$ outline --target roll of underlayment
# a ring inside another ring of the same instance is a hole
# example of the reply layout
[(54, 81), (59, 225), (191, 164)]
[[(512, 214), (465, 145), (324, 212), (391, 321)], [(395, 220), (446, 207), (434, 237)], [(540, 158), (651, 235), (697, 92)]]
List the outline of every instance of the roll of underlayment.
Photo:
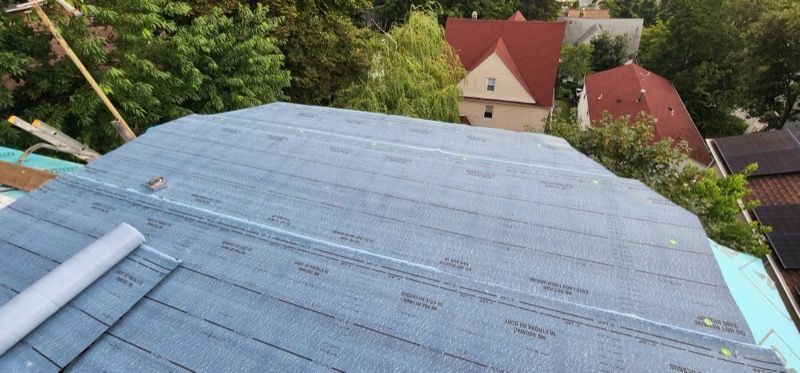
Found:
[(134, 228), (127, 224), (123, 223), (96, 240), (48, 273), (9, 301), (0, 308), (0, 355), (2, 355), (105, 273), (144, 242), (144, 237)]

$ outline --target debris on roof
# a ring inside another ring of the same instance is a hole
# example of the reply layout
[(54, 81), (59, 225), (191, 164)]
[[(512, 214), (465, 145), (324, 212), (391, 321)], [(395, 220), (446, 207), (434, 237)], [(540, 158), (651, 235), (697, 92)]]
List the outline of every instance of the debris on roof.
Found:
[[(80, 169), (84, 165), (58, 159), (35, 154), (32, 154), (26, 158), (22, 164), (27, 169), (32, 169), (45, 172), (48, 174), (56, 174), (71, 172)], [(26, 191), (4, 184), (0, 180), (0, 208), (5, 206), (24, 195)], [(0, 167), (4, 166), (8, 167), (7, 164), (12, 164), (11, 168), (18, 169), (18, 167), (12, 167), (18, 164), (18, 160), (23, 154), (23, 152), (15, 149), (0, 146)], [(46, 180), (40, 179), (41, 182), (36, 182), (32, 183), (35, 180), (27, 178), (20, 178), (21, 182), (31, 183), (30, 186), (37, 186)], [(31, 188), (22, 188), (26, 190)]]
[(709, 151), (700, 133), (671, 82), (635, 64), (629, 64), (589, 75), (585, 78), (586, 100), (588, 102), (589, 120), (593, 122), (600, 120), (606, 111), (615, 117), (628, 116), (631, 120), (635, 120), (644, 111), (656, 119), (654, 126), (654, 137), (656, 141), (671, 137), (675, 142), (686, 141), (690, 148), (689, 157), (700, 165), (708, 166), (712, 159)]
[[(66, 367), (80, 371), (175, 370), (334, 370), (349, 371), (429, 370), (582, 371), (608, 368), (629, 371), (783, 371), (783, 363), (771, 349), (759, 347), (725, 283), (699, 219), (636, 181), (617, 177), (558, 138), (367, 113), (280, 103), (216, 115), (193, 115), (159, 126), (72, 174), (60, 176), (0, 212), (0, 303), (6, 300), (115, 225), (125, 221), (142, 232), (151, 248), (182, 262), (178, 266), (139, 259), (123, 274), (109, 272), (112, 284), (96, 283), (97, 290), (80, 295), (85, 304), (73, 302), (74, 312), (52, 320), (60, 331), (36, 331), (17, 347), (28, 355), (2, 356), (0, 364), (33, 364), (45, 370)], [(104, 316), (105, 297), (115, 282), (140, 284), (115, 311)], [(153, 190), (146, 184), (155, 177), (164, 177), (170, 187)], [(60, 352), (58, 346), (80, 354)]]

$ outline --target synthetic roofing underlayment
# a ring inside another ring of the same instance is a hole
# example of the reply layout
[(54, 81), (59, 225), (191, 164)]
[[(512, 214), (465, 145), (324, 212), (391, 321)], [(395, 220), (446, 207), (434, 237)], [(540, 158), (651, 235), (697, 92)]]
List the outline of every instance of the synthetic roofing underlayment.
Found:
[[(109, 283), (99, 282), (78, 298), (56, 324), (62, 331), (38, 330), (1, 363), (49, 370), (58, 367), (84, 371), (342, 370), (347, 371), (431, 370), (582, 371), (782, 371), (784, 366), (772, 350), (758, 347), (722, 276), (699, 220), (638, 182), (616, 177), (559, 138), (358, 112), (283, 104), (208, 116), (193, 115), (162, 125), (72, 174), (63, 175), (0, 211), (1, 295), (8, 299), (85, 245), (123, 221), (142, 231), (154, 259), (132, 258), (126, 270), (109, 272)], [(144, 183), (161, 175), (169, 186), (153, 193)], [(107, 300), (110, 293), (119, 294), (119, 302)], [(83, 353), (60, 353), (58, 347)]]

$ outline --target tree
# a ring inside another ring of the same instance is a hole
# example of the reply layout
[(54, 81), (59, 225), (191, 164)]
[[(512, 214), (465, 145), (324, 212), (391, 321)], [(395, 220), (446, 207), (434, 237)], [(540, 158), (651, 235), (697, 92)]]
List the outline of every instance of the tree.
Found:
[(591, 63), (593, 49), (591, 45), (584, 44), (574, 45), (567, 44), (562, 47), (558, 73), (560, 80), (565, 79), (580, 81), (585, 76), (592, 72)]
[(592, 71), (602, 71), (619, 66), (628, 60), (628, 39), (626, 35), (620, 35), (612, 36), (609, 32), (604, 32), (596, 36), (591, 41), (592, 52), (591, 59), (591, 67)]
[(556, 96), (563, 99), (568, 99), (574, 104), (576, 100), (575, 90), (582, 82), (584, 77), (591, 72), (591, 63), (592, 49), (591, 45), (585, 44), (574, 45), (565, 44), (562, 48), (559, 66), (556, 92)]
[(800, 3), (793, 1), (777, 1), (754, 22), (747, 34), (748, 43), (744, 55), (744, 64), (748, 69), (747, 73), (743, 74), (746, 97), (746, 107), (751, 115), (755, 115), (774, 129), (783, 128), (787, 121), (800, 117)]
[(601, 6), (609, 9), (612, 17), (617, 18), (642, 18), (646, 27), (654, 24), (658, 16), (660, 8), (659, 0), (606, 0), (600, 4)]
[(287, 91), (292, 101), (305, 104), (327, 105), (331, 103), (337, 93), (353, 84), (363, 77), (369, 68), (368, 41), (372, 36), (372, 31), (357, 26), (354, 20), (371, 7), (371, 0), (271, 0), (266, 2), (270, 7), (271, 15), (283, 18), (281, 29), (279, 29), (280, 47), (286, 57), (286, 67), (291, 71), (292, 79), (291, 87)]
[(461, 98), (461, 92), (457, 84), (466, 74), (453, 50), (444, 39), (443, 28), (438, 24), (435, 13), (428, 11), (413, 11), (404, 25), (395, 28), (374, 43), (372, 53), (373, 59), (372, 66), (367, 77), (342, 92), (334, 104), (340, 107), (443, 121), (458, 122), (458, 108)]
[[(606, 115), (596, 124), (585, 129), (580, 128), (574, 110), (571, 116), (556, 116), (547, 129), (548, 134), (563, 137), (575, 148), (600, 163), (618, 176), (637, 179), (672, 201), (697, 215), (710, 238), (731, 248), (761, 257), (769, 254), (769, 248), (764, 241), (764, 234), (769, 232), (769, 228), (762, 226), (756, 222), (748, 223), (738, 218), (740, 212), (739, 201), (746, 200), (751, 191), (746, 186), (746, 176), (756, 169), (752, 166), (742, 172), (722, 179), (711, 170), (700, 170), (687, 162), (688, 147), (685, 142), (675, 143), (669, 138), (654, 143), (653, 119), (643, 114), (632, 123), (627, 116), (616, 118)], [(745, 203), (745, 208), (753, 209), (758, 203), (752, 200)]]
[[(278, 23), (261, 7), (251, 10), (242, 7), (233, 18), (217, 12), (186, 21), (191, 9), (185, 3), (163, 0), (143, 0), (139, 1), (105, 0), (86, 5), (82, 9), (88, 17), (68, 18), (52, 7), (47, 10), (75, 51), (134, 131), (140, 133), (150, 126), (194, 112), (207, 113), (261, 104), (283, 97), (282, 90), (289, 82), (289, 74), (281, 68), (283, 59), (272, 36)], [(7, 110), (26, 118), (39, 118), (101, 151), (107, 151), (120, 144), (120, 139), (110, 125), (111, 116), (72, 63), (50, 46), (51, 36), (40, 27), (14, 27), (13, 32), (0, 33), (0, 40), (10, 40), (10, 50), (29, 52), (34, 58), (13, 90), (13, 102)], [(25, 147), (33, 141), (31, 137), (9, 136), (5, 133), (0, 141), (13, 146)], [(19, 19), (14, 22), (31, 24), (27, 20)]]
[(702, 134), (709, 137), (741, 134), (746, 127), (745, 123), (731, 114), (741, 103), (740, 76), (740, 59), (736, 51), (744, 48), (745, 41), (741, 34), (742, 21), (747, 14), (736, 5), (737, 0), (670, 0), (668, 4), (669, 18), (644, 31), (642, 38), (640, 60), (645, 67), (672, 81)]
[(198, 15), (209, 14), (215, 7), (229, 13), (240, 5), (251, 7), (261, 4), (268, 7), (270, 15), (281, 20), (276, 33), (278, 44), (285, 58), (285, 66), (291, 73), (291, 86), (285, 91), (293, 102), (320, 105), (330, 105), (336, 93), (362, 78), (368, 69), (370, 58), (367, 54), (367, 42), (372, 36), (372, 31), (358, 25), (362, 17), (372, 6), (372, 0), (183, 0), (192, 6), (192, 13)]
[(554, 20), (559, 16), (561, 5), (555, 0), (521, 0), (519, 3), (518, 8), (525, 17), (529, 20)]

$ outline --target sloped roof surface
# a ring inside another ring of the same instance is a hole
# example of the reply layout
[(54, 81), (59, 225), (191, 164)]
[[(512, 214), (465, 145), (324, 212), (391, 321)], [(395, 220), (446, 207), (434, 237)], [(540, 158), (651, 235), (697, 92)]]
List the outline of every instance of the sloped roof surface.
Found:
[[(642, 112), (647, 112), (656, 119), (654, 135), (656, 140), (671, 138), (676, 141), (686, 141), (691, 149), (689, 157), (704, 165), (710, 164), (711, 156), (705, 143), (676, 90), (671, 82), (635, 64), (629, 64), (586, 76), (586, 83), (589, 117), (593, 122), (601, 119), (604, 112), (608, 112), (615, 117), (628, 116), (633, 120)], [(641, 93), (643, 88), (646, 92), (642, 97)]]
[(584, 43), (589, 43), (594, 36), (607, 32), (613, 36), (620, 35), (627, 35), (628, 39), (628, 53), (631, 54), (638, 52), (641, 38), (641, 34), (643, 27), (643, 19), (639, 18), (625, 19), (620, 18), (606, 19), (576, 18), (578, 17), (563, 17), (558, 19), (566, 22), (566, 30), (564, 38), (564, 43), (574, 45)]
[(523, 79), (521, 83), (531, 92), (538, 105), (547, 107), (552, 106), (554, 87), (560, 54), (560, 48), (565, 26), (564, 22), (552, 22), (509, 20), (480, 20), (447, 18), (445, 38), (455, 50), (466, 69), (470, 72), (485, 58), (487, 51), (494, 50), (498, 39), (502, 38), (510, 56), (519, 70)]
[[(140, 229), (150, 247), (182, 262), (70, 364), (77, 371), (228, 370), (457, 371), (505, 370), (510, 371), (693, 370), (724, 372), (783, 369), (774, 352), (754, 346), (754, 338), (728, 290), (697, 218), (635, 181), (618, 178), (559, 139), (547, 136), (300, 105), (273, 104), (257, 108), (209, 116), (192, 115), (158, 127), (73, 174), (60, 176), (0, 212), (0, 248), (5, 254), (0, 279), (6, 297), (28, 285), (53, 264), (42, 264), (36, 273), (14, 267), (27, 256), (64, 257), (122, 221)], [(153, 193), (143, 185), (151, 177), (164, 176), (169, 187)]]
[(724, 137), (715, 139), (714, 142), (728, 169), (732, 172), (739, 172), (752, 163), (758, 163), (758, 169), (752, 174), (753, 176), (783, 174), (800, 172), (800, 129), (784, 129), (782, 130), (761, 132), (737, 136)]

